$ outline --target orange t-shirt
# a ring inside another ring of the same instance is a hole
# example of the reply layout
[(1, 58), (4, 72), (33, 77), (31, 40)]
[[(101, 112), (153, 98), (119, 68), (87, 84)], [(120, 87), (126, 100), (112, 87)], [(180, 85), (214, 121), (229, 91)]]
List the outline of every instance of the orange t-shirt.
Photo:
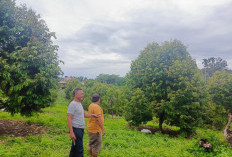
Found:
[[(101, 132), (101, 129), (97, 122), (97, 118), (88, 118), (87, 128), (88, 132), (94, 133)], [(104, 126), (104, 120), (103, 111), (99, 105), (95, 103), (92, 103), (88, 108), (88, 113), (91, 114), (100, 114), (99, 117), (101, 117), (102, 123)]]

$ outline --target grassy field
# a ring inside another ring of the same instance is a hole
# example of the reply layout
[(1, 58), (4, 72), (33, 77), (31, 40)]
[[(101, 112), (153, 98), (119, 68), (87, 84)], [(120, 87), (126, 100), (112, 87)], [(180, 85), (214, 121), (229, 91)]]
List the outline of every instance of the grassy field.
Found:
[[(232, 157), (232, 151), (230, 147), (224, 139), (222, 132), (209, 130), (197, 129), (197, 135), (187, 140), (182, 134), (178, 138), (168, 137), (170, 136), (158, 133), (151, 135), (139, 132), (136, 130), (132, 130), (127, 127), (127, 122), (122, 118), (117, 119), (105, 119), (105, 126), (106, 134), (103, 138), (102, 152), (98, 155), (104, 157), (176, 157), (207, 156), (212, 157), (210, 156)], [(6, 135), (4, 136), (0, 136), (0, 157), (31, 157), (35, 156), (42, 157), (67, 157), (69, 153), (71, 144), (66, 121), (66, 114), (68, 102), (64, 97), (64, 93), (59, 91), (58, 97), (54, 105), (43, 110), (43, 112), (29, 118), (21, 117), (19, 114), (12, 117), (8, 113), (0, 111), (0, 119), (18, 120), (22, 120), (29, 124), (33, 123), (37, 123), (41, 125), (51, 127), (45, 134), (33, 136), (29, 136), (25, 138)], [(208, 152), (199, 147), (199, 138), (207, 138), (213, 146), (213, 149)], [(84, 155), (88, 156), (87, 148), (88, 144), (88, 137), (85, 129), (84, 142)], [(149, 125), (158, 125), (150, 122)]]

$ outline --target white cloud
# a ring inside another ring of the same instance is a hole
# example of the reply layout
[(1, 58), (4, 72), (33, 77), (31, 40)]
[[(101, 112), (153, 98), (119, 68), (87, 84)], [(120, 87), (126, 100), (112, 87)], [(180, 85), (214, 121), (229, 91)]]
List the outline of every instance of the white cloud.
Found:
[(232, 40), (232, 21), (230, 17), (232, 13), (232, 0), (144, 0), (86, 0), (82, 1), (74, 0), (16, 0), (17, 4), (25, 3), (34, 10), (41, 15), (46, 22), (51, 31), (55, 31), (58, 38), (55, 42), (60, 46), (59, 53), (60, 59), (66, 63), (61, 66), (66, 75), (82, 75), (90, 77), (94, 77), (100, 73), (115, 73), (123, 76), (129, 69), (131, 59), (135, 59), (143, 48), (149, 43), (154, 41), (159, 42), (176, 38), (182, 41), (188, 46), (188, 50), (192, 56), (196, 59), (198, 66), (201, 67), (201, 59), (213, 56), (228, 59), (228, 64), (232, 69), (232, 48), (231, 44)]
[(228, 59), (227, 60), (228, 68), (231, 69), (232, 69), (232, 58)]
[(230, 2), (230, 0), (219, 0), (221, 1), (213, 0), (175, 0), (145, 0), (147, 1), (139, 0), (116, 0), (98, 0), (100, 1), (92, 0), (79, 1), (75, 0), (53, 0), (16, 0), (17, 4), (24, 3), (35, 10), (45, 19), (51, 30), (57, 32), (58, 35), (62, 37), (63, 36), (72, 35), (72, 33), (78, 31), (81, 27), (85, 26), (90, 23), (96, 22), (101, 19), (115, 21), (124, 21), (129, 20), (129, 17), (125, 16), (128, 12), (143, 9), (151, 9), (160, 11), (164, 13), (169, 16), (174, 16), (170, 13), (180, 10), (186, 18), (195, 18), (193, 16), (199, 16), (202, 18), (205, 14), (209, 14), (213, 7), (224, 4)]
[(90, 63), (91, 65), (98, 64), (111, 63), (115, 63), (118, 61), (120, 61), (120, 63), (130, 63), (130, 60), (119, 54), (115, 53), (105, 53), (95, 52), (89, 53), (81, 52), (77, 52), (71, 49), (67, 51), (68, 53), (67, 57), (65, 57), (66, 63), (65, 61), (65, 66), (70, 67), (70, 68), (74, 65), (78, 66), (79, 67), (88, 67)]

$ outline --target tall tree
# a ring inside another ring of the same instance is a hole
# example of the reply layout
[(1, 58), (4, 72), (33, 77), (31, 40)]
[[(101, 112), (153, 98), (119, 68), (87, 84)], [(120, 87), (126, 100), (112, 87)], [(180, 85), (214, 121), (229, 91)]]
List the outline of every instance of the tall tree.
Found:
[(25, 6), (17, 7), (14, 0), (1, 0), (0, 3), (0, 84), (1, 84), (0, 88), (5, 98), (3, 102), (0, 98), (0, 108), (4, 108), (12, 114), (16, 113), (20, 113), (23, 115), (29, 115), (33, 112), (39, 111), (40, 109), (49, 105), (52, 99), (51, 89), (56, 85), (57, 76), (61, 74), (59, 66), (58, 53), (57, 55), (58, 46), (53, 44), (52, 39), (56, 35), (52, 32), (50, 32), (44, 20), (31, 9), (29, 9)]
[(227, 133), (229, 129), (230, 124), (232, 119), (232, 74), (224, 70), (223, 71), (219, 71), (215, 72), (215, 73), (209, 81), (208, 84), (208, 91), (210, 95), (212, 102), (216, 104), (217, 105), (223, 106), (227, 111), (229, 116), (227, 125), (226, 126), (224, 132), (224, 136), (227, 137)]
[(191, 57), (187, 51), (185, 46), (178, 40), (173, 40), (175, 41), (166, 42), (162, 45), (155, 43), (150, 44), (144, 49), (136, 60), (132, 62), (130, 71), (127, 76), (127, 83), (128, 87), (135, 91), (138, 88), (143, 91), (146, 97), (148, 103), (153, 106), (154, 111), (154, 115), (159, 118), (159, 124), (161, 131), (164, 120), (169, 120), (173, 124), (180, 127), (183, 131), (187, 132), (191, 132), (197, 124), (200, 117), (200, 101), (201, 93), (199, 88), (201, 84), (201, 75), (199, 70), (195, 62)]
[(219, 58), (211, 57), (207, 59), (203, 59), (202, 65), (203, 63), (204, 67), (202, 70), (202, 71), (204, 74), (205, 80), (207, 80), (211, 78), (216, 71), (220, 71), (226, 69), (227, 65), (227, 61), (222, 59), (223, 58), (217, 57)]

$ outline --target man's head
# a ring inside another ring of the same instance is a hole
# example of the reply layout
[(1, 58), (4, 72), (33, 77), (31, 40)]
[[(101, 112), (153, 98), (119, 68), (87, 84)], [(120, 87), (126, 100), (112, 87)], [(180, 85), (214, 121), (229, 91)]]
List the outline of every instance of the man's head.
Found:
[(100, 95), (97, 93), (96, 93), (92, 95), (92, 102), (98, 102), (99, 104), (100, 100)]
[(73, 91), (73, 95), (75, 100), (80, 102), (81, 101), (83, 100), (84, 94), (83, 90), (79, 88), (77, 88)]

